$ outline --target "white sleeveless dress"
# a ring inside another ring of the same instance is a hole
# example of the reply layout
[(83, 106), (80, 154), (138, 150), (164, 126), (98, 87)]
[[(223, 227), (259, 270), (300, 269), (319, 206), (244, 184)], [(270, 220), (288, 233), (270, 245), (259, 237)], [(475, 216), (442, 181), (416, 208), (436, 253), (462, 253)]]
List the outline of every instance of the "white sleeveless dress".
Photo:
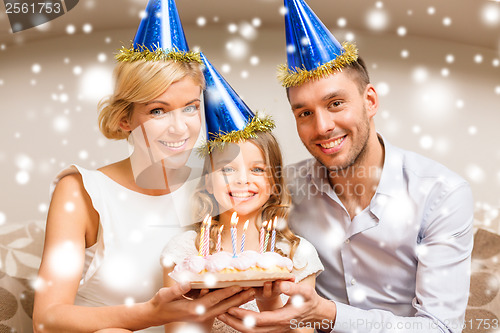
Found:
[[(85, 250), (85, 265), (75, 301), (75, 305), (88, 306), (108, 306), (144, 302), (152, 298), (163, 285), (162, 270), (159, 259), (163, 247), (172, 237), (184, 230), (181, 221), (191, 221), (188, 207), (189, 199), (199, 179), (191, 179), (175, 192), (160, 196), (150, 196), (130, 190), (117, 183), (98, 170), (88, 170), (74, 165), (60, 172), (53, 185), (66, 175), (77, 173), (81, 174), (84, 186), (92, 201), (93, 208), (99, 213), (99, 227), (97, 243)], [(139, 332), (164, 332), (163, 326), (150, 328)]]
[[(300, 243), (296, 250), (292, 261), (294, 265), (292, 272), (297, 283), (312, 274), (319, 275), (324, 269), (316, 250), (312, 244), (300, 236)], [(177, 265), (182, 262), (185, 257), (198, 254), (195, 244), (197, 234), (194, 230), (189, 230), (170, 240), (163, 250), (161, 256), (162, 262), (172, 262)], [(223, 333), (232, 333), (239, 332), (221, 321), (215, 319), (214, 324), (212, 328), (212, 332)], [(288, 255), (290, 251), (290, 243), (281, 240), (276, 243), (276, 247), (284, 253)], [(246, 309), (259, 312), (255, 299), (239, 307)], [(287, 302), (289, 296), (281, 295), (283, 304)]]

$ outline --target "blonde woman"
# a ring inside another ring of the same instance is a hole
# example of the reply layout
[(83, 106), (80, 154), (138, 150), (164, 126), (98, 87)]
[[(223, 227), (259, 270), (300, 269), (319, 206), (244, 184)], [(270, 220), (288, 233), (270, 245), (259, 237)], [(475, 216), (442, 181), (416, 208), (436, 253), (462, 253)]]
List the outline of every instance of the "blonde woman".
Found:
[[(122, 49), (117, 58), (119, 62), (115, 70), (115, 92), (100, 104), (99, 126), (102, 132), (109, 139), (128, 139), (135, 149), (129, 158), (91, 171), (75, 165), (62, 171), (56, 179), (47, 219), (45, 244), (36, 292), (33, 318), (34, 332), (126, 332), (130, 331), (163, 332), (162, 325), (177, 320), (201, 321), (224, 312), (230, 307), (244, 303), (255, 294), (250, 290), (234, 295), (242, 290), (237, 287), (217, 291), (193, 301), (181, 297), (191, 289), (189, 285), (176, 285), (163, 289), (161, 267), (158, 259), (165, 242), (181, 231), (194, 173), (187, 162), (201, 129), (200, 100), (205, 81), (195, 54), (189, 52), (183, 36), (173, 0), (151, 0), (146, 10), (148, 14), (142, 21), (131, 49)], [(154, 40), (167, 35), (173, 38), (169, 45), (167, 40)], [(197, 314), (196, 310), (200, 305), (206, 310), (204, 315)], [(156, 33), (163, 29), (170, 30), (162, 34)]]

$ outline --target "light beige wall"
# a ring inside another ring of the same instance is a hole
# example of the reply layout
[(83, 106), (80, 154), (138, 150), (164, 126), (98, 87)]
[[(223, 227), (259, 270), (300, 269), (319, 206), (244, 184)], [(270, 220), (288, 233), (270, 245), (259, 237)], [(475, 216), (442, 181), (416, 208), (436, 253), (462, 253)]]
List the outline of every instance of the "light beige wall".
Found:
[[(44, 219), (49, 201), (49, 183), (64, 166), (75, 163), (91, 169), (128, 156), (127, 143), (108, 141), (99, 133), (96, 124), (98, 96), (108, 93), (109, 81), (113, 65), (112, 54), (124, 41), (128, 43), (135, 31), (127, 30), (77, 35), (9, 47), (0, 52), (0, 112), (2, 116), (0, 136), (0, 220), (17, 221)], [(355, 32), (358, 46), (369, 67), (374, 85), (383, 92), (384, 86), (389, 88), (388, 93), (381, 96), (381, 106), (376, 119), (377, 128), (391, 142), (439, 161), (466, 178), (470, 181), (477, 201), (495, 206), (500, 206), (500, 155), (498, 125), (500, 121), (500, 91), (500, 67), (492, 66), (492, 61), (500, 57), (496, 50), (479, 49), (445, 41), (405, 36), (369, 35)], [(284, 61), (284, 33), (280, 30), (258, 29), (258, 38), (246, 42), (249, 48), (247, 56), (240, 60), (234, 60), (226, 54), (226, 42), (232, 37), (225, 28), (219, 30), (185, 26), (190, 46), (199, 46), (220, 71), (223, 64), (229, 64), (232, 70), (224, 76), (253, 110), (260, 110), (273, 115), (278, 124), (276, 132), (283, 149), (286, 162), (291, 163), (307, 157), (307, 153), (299, 141), (283, 90), (275, 79), (276, 65)], [(95, 91), (91, 94), (82, 86), (82, 82), (95, 66), (103, 76), (95, 76), (90, 85)], [(414, 70), (420, 66), (429, 73), (426, 81), (417, 84), (412, 78)], [(256, 66), (249, 64), (250, 56), (258, 56), (261, 62)], [(445, 61), (446, 54), (454, 54), (455, 61), (451, 65)], [(421, 145), (422, 138), (434, 141), (427, 149)], [(40, 73), (33, 73), (32, 67), (35, 63), (41, 66)], [(474, 63), (475, 54), (482, 54), (482, 63)], [(402, 58), (400, 54), (403, 49), (409, 50), (409, 58)], [(102, 53), (107, 56), (106, 62), (99, 62), (97, 56)], [(449, 69), (449, 77), (443, 77), (440, 73), (443, 68)], [(79, 65), (83, 72), (76, 76), (73, 71)], [(246, 80), (240, 76), (243, 70), (249, 72)], [(342, 40), (342, 30), (333, 32)]]

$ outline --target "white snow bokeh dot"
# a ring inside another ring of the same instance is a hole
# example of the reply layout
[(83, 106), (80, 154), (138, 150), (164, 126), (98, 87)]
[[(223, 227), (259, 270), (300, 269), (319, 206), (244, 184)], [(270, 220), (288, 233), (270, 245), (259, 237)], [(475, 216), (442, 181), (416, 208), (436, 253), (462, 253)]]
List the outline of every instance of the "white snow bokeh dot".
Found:
[(67, 26), (66, 29), (66, 33), (69, 34), (74, 34), (76, 31), (76, 29), (74, 25), (71, 24)]
[(376, 9), (369, 11), (366, 17), (366, 23), (368, 27), (372, 30), (376, 31), (380, 31), (384, 30), (387, 26), (389, 21), (388, 16), (386, 12), (380, 9)]
[(34, 74), (37, 74), (41, 72), (42, 68), (40, 64), (36, 63), (32, 65), (31, 69)]
[(5, 213), (1, 212), (0, 213), (0, 226), (6, 223), (7, 218)]
[(466, 167), (465, 172), (469, 180), (470, 180), (474, 183), (481, 183), (485, 180), (486, 176), (486, 175), (484, 171), (479, 165), (475, 164), (470, 164)]
[(482, 8), (481, 11), (481, 18), (483, 23), (490, 26), (495, 26), (499, 24), (500, 22), (500, 7), (498, 4), (490, 3), (485, 3)]
[(243, 322), (244, 326), (248, 328), (252, 328), (255, 327), (256, 323), (256, 321), (255, 317), (251, 315), (248, 315), (244, 317)]
[(207, 21), (205, 17), (201, 16), (197, 18), (196, 23), (198, 26), (202, 27), (206, 25)]
[(407, 33), (407, 29), (405, 27), (401, 26), (402, 27), (398, 27), (397, 32), (398, 36), (405, 36)]
[(48, 205), (44, 203), (42, 203), (38, 205), (38, 210), (40, 213), (44, 213), (48, 211)]
[(135, 303), (135, 301), (133, 297), (127, 297), (124, 302), (125, 306), (130, 307), (134, 305)]
[(444, 17), (442, 23), (443, 21), (443, 25), (446, 26), (450, 26), (452, 23), (452, 19), (449, 17)]
[(434, 144), (434, 139), (429, 135), (425, 135), (421, 137), (419, 141), (420, 147), (425, 150), (428, 150), (432, 148)]
[(83, 72), (82, 67), (78, 66), (75, 66), (73, 69), (73, 74), (78, 76), (79, 75)]
[(258, 35), (257, 28), (256, 30), (255, 26), (250, 23), (246, 22), (241, 22), (238, 28), (241, 36), (248, 40), (254, 40)]
[(88, 34), (92, 32), (93, 28), (91, 24), (87, 23), (83, 25), (82, 29), (85, 34)]
[(57, 132), (62, 133), (67, 132), (70, 128), (70, 121), (66, 116), (62, 116), (62, 115), (54, 118), (53, 123), (53, 129)]
[(16, 181), (19, 185), (24, 185), (28, 183), (30, 179), (30, 175), (27, 171), (23, 170), (17, 172), (15, 177)]
[(231, 33), (236, 33), (238, 30), (238, 26), (236, 24), (232, 23), (228, 25), (228, 31)]
[(355, 34), (351, 32), (347, 32), (345, 36), (346, 41), (347, 41), (351, 42), (355, 40)]
[(99, 53), (97, 57), (98, 61), (101, 62), (101, 63), (106, 61), (107, 59), (107, 55), (104, 53)]
[(215, 275), (213, 274), (205, 274), (204, 281), (205, 285), (209, 288), (214, 287), (216, 285), (217, 281), (217, 279)]
[(48, 262), (52, 270), (61, 277), (75, 276), (83, 265), (83, 260), (77, 247), (72, 241), (66, 241), (59, 245), (56, 245), (50, 253), (48, 253)]
[(81, 160), (85, 160), (87, 159), (89, 155), (87, 151), (85, 150), (81, 150), (78, 155)]
[(376, 89), (377, 91), (380, 96), (384, 96), (388, 95), (390, 91), (390, 87), (388, 83), (384, 82), (379, 82), (378, 84), (377, 82)]
[(346, 26), (347, 24), (347, 20), (344, 18), (342, 17), (337, 20), (337, 25), (342, 28)]
[(247, 56), (249, 47), (247, 43), (243, 40), (239, 38), (234, 38), (232, 39), (226, 43), (226, 49), (228, 56), (234, 60), (239, 60), (244, 58)]
[(483, 56), (480, 54), (476, 54), (474, 57), (474, 62), (480, 64), (478, 63), (482, 63), (483, 59)]
[(107, 67), (101, 66), (96, 66), (90, 68), (86, 70), (81, 79), (79, 83), (80, 85), (79, 90), (82, 94), (83, 99), (92, 101), (96, 101), (100, 100), (103, 96), (111, 94), (113, 90), (113, 82), (112, 69)]
[(34, 163), (32, 158), (26, 154), (18, 154), (15, 158), (15, 163), (17, 167), (21, 170), (30, 171), (33, 169)]
[(301, 295), (293, 295), (291, 298), (291, 303), (294, 307), (299, 308), (303, 306), (305, 302), (304, 297)]
[(195, 311), (197, 315), (203, 315), (206, 311), (206, 307), (200, 304), (196, 306)]
[(412, 78), (414, 82), (418, 83), (422, 83), (426, 82), (429, 76), (429, 73), (426, 67), (420, 66), (414, 69), (412, 73)]
[(223, 64), (221, 67), (222, 72), (225, 73), (229, 73), (231, 70), (231, 66), (228, 64)]
[(260, 60), (258, 56), (252, 56), (250, 59), (250, 64), (254, 66), (258, 65), (260, 61)]

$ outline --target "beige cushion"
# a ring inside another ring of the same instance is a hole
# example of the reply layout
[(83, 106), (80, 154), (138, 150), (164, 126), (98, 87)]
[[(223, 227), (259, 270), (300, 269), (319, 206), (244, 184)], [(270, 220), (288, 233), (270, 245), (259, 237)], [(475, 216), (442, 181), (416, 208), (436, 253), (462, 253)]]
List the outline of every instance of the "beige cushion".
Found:
[(35, 221), (27, 223), (8, 223), (0, 227), (0, 333), (9, 332), (32, 332), (32, 318), (34, 293), (33, 286), (41, 260), (44, 238), (44, 227), (45, 223), (42, 221)]
[(479, 228), (474, 237), (474, 246), (472, 254), (472, 263), (471, 286), (464, 330), (463, 333), (482, 332), (495, 332), (500, 331), (500, 235)]

